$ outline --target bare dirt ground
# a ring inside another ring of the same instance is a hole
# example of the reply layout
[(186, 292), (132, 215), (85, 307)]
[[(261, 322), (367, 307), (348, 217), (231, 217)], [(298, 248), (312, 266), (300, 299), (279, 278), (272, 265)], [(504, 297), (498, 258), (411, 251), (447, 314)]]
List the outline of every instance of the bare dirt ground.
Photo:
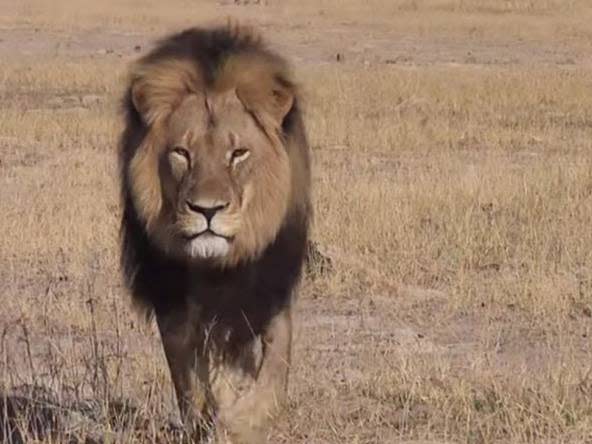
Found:
[(117, 257), (118, 199), (115, 154), (119, 124), (118, 105), (128, 64), (168, 32), (230, 16), (256, 26), (293, 63), (306, 93), (307, 122), (314, 157), (315, 219), (314, 238), (333, 263), (330, 272), (305, 276), (299, 298), (289, 405), (270, 438), (270, 443), (323, 443), (592, 442), (592, 331), (592, 27), (592, 10), (585, 1), (398, 1), (174, 2), (174, 6), (129, 1), (82, 5), (66, 0), (51, 3), (28, 1), (0, 1), (0, 231), (0, 390), (0, 442), (175, 442), (176, 411), (166, 366), (154, 326), (143, 324), (131, 311), (119, 277)]

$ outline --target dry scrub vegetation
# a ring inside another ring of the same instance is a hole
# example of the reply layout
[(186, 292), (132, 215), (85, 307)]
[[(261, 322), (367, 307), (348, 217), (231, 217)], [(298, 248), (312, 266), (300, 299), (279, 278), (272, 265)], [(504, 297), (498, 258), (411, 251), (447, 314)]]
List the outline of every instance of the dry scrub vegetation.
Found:
[(585, 0), (425, 0), (206, 2), (177, 0), (172, 8), (159, 1), (95, 2), (82, 6), (73, 1), (8, 0), (0, 14), (0, 286), (0, 442), (89, 443), (175, 443), (175, 408), (167, 369), (154, 327), (140, 323), (131, 311), (119, 278), (117, 258), (118, 199), (115, 158), (119, 101), (127, 63), (163, 32), (231, 15), (259, 26), (294, 61), (306, 94), (306, 117), (314, 154), (315, 239), (332, 261), (331, 273), (306, 275), (301, 290), (289, 405), (270, 439), (271, 443), (569, 443), (592, 442), (592, 136), (592, 9)]

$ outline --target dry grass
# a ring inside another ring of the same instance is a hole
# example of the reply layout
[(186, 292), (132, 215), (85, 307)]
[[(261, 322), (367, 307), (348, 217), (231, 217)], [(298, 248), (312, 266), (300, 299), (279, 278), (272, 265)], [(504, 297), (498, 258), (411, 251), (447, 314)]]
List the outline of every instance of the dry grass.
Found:
[[(332, 274), (306, 277), (302, 289), (290, 405), (271, 438), (271, 443), (520, 442), (584, 443), (592, 441), (592, 393), (590, 341), (592, 309), (592, 77), (587, 52), (592, 45), (591, 10), (586, 1), (407, 0), (267, 2), (254, 6), (179, 1), (177, 9), (164, 8), (162, 2), (119, 2), (95, 3), (76, 8), (69, 0), (52, 3), (28, 0), (3, 9), (1, 38), (16, 47), (3, 49), (0, 70), (0, 240), (0, 390), (12, 397), (0, 399), (0, 414), (21, 417), (24, 442), (84, 442), (174, 442), (176, 433), (169, 419), (176, 413), (167, 370), (154, 328), (140, 324), (130, 310), (118, 277), (117, 250), (118, 199), (116, 183), (115, 147), (119, 124), (117, 110), (128, 61), (135, 56), (131, 37), (118, 32), (136, 32), (141, 44), (165, 31), (230, 13), (262, 25), (282, 49), (304, 61), (296, 67), (306, 92), (306, 117), (314, 152), (315, 238), (334, 261)], [(115, 53), (98, 52), (87, 32), (99, 33), (105, 27)], [(36, 40), (23, 52), (9, 36), (22, 34)], [(397, 46), (394, 62), (388, 52), (397, 35), (411, 46)], [(334, 53), (345, 51), (345, 63), (335, 62)], [(0, 420), (0, 443), (8, 427)], [(39, 436), (48, 429), (57, 429), (56, 435)]]

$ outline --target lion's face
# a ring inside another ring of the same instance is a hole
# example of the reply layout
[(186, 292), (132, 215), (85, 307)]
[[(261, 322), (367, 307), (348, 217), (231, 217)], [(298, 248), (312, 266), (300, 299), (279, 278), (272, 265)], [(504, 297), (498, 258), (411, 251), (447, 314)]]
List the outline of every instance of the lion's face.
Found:
[[(144, 147), (145, 151), (153, 155), (138, 154), (131, 164), (132, 184), (134, 203), (138, 212), (146, 222), (148, 235), (158, 247), (170, 255), (193, 261), (208, 261), (223, 265), (236, 263), (242, 259), (256, 256), (274, 239), (284, 219), (290, 192), (290, 169), (288, 156), (279, 137), (268, 131), (254, 113), (248, 111), (234, 89), (206, 96), (200, 93), (188, 94), (168, 117), (152, 129), (147, 139), (153, 145)], [(146, 162), (155, 162), (155, 169), (147, 168)], [(146, 177), (150, 169), (157, 177)], [(153, 199), (160, 200), (160, 205), (154, 205)]]

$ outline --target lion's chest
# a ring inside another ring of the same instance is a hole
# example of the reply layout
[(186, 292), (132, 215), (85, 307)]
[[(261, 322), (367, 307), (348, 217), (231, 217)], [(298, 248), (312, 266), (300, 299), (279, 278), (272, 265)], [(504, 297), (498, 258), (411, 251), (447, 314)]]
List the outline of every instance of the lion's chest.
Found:
[(199, 322), (199, 328), (207, 330), (209, 335), (226, 348), (246, 343), (261, 335), (271, 318), (286, 302), (287, 291), (274, 283), (264, 274), (255, 269), (245, 268), (230, 272), (197, 272), (191, 275), (185, 296), (187, 304), (193, 307), (200, 313)]

